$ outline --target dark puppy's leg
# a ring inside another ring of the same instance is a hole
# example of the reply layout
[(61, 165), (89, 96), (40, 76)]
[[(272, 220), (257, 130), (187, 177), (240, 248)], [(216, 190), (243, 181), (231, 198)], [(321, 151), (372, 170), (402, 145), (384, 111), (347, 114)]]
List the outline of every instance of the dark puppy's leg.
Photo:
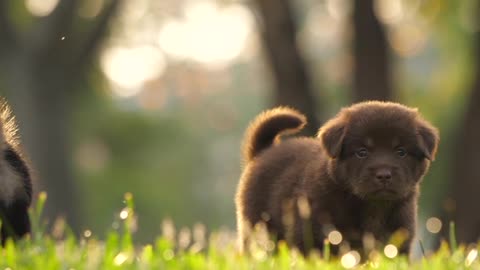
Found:
[(7, 238), (11, 238), (15, 240), (20, 238), (31, 232), (31, 226), (28, 211), (29, 206), (31, 202), (32, 192), (32, 184), (29, 169), (26, 163), (17, 151), (10, 146), (7, 146), (3, 153), (3, 157), (6, 162), (2, 169), (5, 170), (10, 170), (14, 172), (8, 174), (4, 174), (11, 177), (15, 177), (19, 188), (9, 202), (2, 202), (1, 211), (1, 214), (2, 225), (0, 233), (2, 246), (6, 243)]
[(17, 128), (14, 117), (11, 110), (4, 100), (0, 99), (0, 218), (2, 222), (0, 233), (2, 245), (5, 243), (7, 238), (17, 239), (29, 233), (31, 228), (28, 213), (28, 207), (30, 206), (32, 197), (32, 183), (30, 171), (28, 163), (21, 153), (21, 143), (17, 134)]
[(2, 245), (4, 245), (9, 237), (15, 240), (20, 238), (28, 234), (31, 230), (31, 226), (28, 214), (28, 203), (22, 200), (18, 200), (13, 202), (5, 208), (4, 213), (2, 213), (2, 224), (1, 233)]

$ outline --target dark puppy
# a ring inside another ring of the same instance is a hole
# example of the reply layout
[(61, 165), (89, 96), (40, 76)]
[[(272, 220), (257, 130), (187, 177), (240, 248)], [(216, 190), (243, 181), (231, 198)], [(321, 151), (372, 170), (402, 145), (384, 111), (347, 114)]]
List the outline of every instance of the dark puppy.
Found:
[(415, 232), (419, 183), (435, 156), (439, 138), (437, 129), (420, 117), (416, 110), (399, 104), (372, 101), (357, 104), (344, 109), (320, 129), (318, 138), (297, 137), (280, 142), (279, 135), (300, 130), (306, 123), (304, 116), (292, 109), (278, 108), (264, 112), (255, 119), (247, 130), (244, 148), (245, 167), (239, 183), (236, 200), (238, 231), (242, 246), (247, 244), (253, 226), (258, 223), (265, 223), (268, 230), (277, 239), (283, 239), (305, 252), (312, 248), (323, 250), (323, 242), (333, 230), (342, 233), (344, 243), (348, 243), (351, 248), (364, 251), (364, 246), (367, 239), (376, 239), (377, 243), (386, 244), (395, 232), (403, 232), (404, 243), (397, 243), (400, 252), (408, 254)]
[(31, 203), (32, 193), (32, 185), (30, 171), (24, 157), (19, 153), (20, 143), (17, 134), (17, 128), (12, 114), (10, 109), (6, 103), (0, 99), (0, 212), (1, 228), (0, 233), (2, 246), (6, 243), (7, 238), (17, 239), (29, 233), (31, 229), (28, 213), (28, 209)]

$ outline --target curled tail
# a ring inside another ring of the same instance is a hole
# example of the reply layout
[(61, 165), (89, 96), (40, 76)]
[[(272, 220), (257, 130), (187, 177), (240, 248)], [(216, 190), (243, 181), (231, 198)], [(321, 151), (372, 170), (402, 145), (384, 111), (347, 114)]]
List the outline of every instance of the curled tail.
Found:
[(249, 162), (259, 154), (259, 153), (273, 144), (279, 134), (295, 133), (301, 130), (306, 125), (306, 117), (297, 111), (293, 109), (285, 107), (277, 107), (263, 112), (254, 119), (250, 124), (246, 132), (243, 147), (243, 158), (245, 162)]

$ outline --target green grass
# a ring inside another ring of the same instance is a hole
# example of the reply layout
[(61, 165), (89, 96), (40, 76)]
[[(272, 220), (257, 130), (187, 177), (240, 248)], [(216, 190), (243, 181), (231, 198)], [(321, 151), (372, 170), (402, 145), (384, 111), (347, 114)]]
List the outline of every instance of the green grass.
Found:
[[(235, 249), (234, 232), (222, 231), (213, 232), (207, 237), (204, 227), (199, 225), (192, 230), (183, 229), (176, 233), (171, 222), (165, 222), (163, 235), (152, 241), (152, 244), (142, 246), (133, 244), (132, 232), (135, 228), (135, 217), (131, 195), (126, 195), (126, 205), (121, 214), (119, 228), (110, 232), (104, 241), (100, 241), (87, 232), (80, 238), (75, 237), (60, 223), (56, 224), (52, 233), (45, 233), (44, 226), (40, 221), (41, 213), (46, 196), (42, 194), (31, 214), (34, 232), (30, 238), (16, 243), (9, 241), (0, 253), (0, 269), (152, 269), (269, 269), (345, 269), (343, 265), (350, 257), (335, 258), (325, 254), (312, 254), (306, 259), (294, 250), (290, 250), (281, 242), (276, 253), (271, 252), (271, 247), (262, 249), (260, 244), (250, 255), (242, 255)], [(374, 253), (371, 260), (351, 267), (356, 269), (480, 269), (480, 262), (477, 256), (479, 246), (473, 247), (456, 246), (454, 236), (449, 242), (456, 247), (452, 251), (445, 242), (436, 253), (411, 263), (404, 257), (387, 258), (382, 252)]]

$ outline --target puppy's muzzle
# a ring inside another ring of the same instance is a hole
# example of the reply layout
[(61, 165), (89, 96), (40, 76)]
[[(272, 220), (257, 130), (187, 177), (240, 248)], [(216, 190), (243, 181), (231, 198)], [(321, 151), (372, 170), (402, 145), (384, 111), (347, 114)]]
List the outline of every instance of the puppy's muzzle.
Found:
[(386, 186), (391, 182), (392, 177), (392, 173), (391, 169), (385, 168), (381, 168), (375, 171), (375, 181), (379, 184)]

